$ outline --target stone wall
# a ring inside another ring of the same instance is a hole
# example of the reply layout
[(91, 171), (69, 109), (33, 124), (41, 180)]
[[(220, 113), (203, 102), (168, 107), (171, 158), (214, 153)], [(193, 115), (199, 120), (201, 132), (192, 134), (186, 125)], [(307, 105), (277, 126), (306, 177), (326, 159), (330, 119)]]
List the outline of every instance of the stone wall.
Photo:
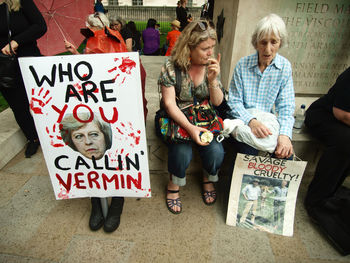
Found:
[(301, 96), (318, 95), (326, 93), (335, 81), (336, 77), (350, 65), (350, 2), (346, 0), (335, 0), (331, 1), (313, 0), (304, 1), (298, 0), (267, 0), (263, 1), (249, 0), (235, 0), (231, 1), (215, 0), (214, 20), (215, 24), (222, 10), (225, 18), (224, 35), (219, 45), (219, 51), (223, 54), (222, 67), (222, 80), (225, 86), (228, 87), (234, 67), (240, 58), (253, 53), (254, 49), (250, 43), (252, 33), (257, 22), (263, 17), (270, 13), (275, 13), (282, 17), (286, 24), (289, 36), (287, 45), (281, 49), (279, 53), (287, 58), (292, 64), (294, 85), (297, 95)]

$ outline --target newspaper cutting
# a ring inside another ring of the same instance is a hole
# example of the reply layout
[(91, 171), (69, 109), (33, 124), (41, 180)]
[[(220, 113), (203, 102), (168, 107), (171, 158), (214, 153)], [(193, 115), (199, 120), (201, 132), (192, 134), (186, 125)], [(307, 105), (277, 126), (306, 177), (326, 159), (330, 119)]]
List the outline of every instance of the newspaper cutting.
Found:
[(307, 162), (277, 159), (269, 157), (237, 154), (231, 184), (226, 223), (231, 226), (235, 226), (287, 236), (293, 236), (294, 217), (296, 200), (299, 187)]

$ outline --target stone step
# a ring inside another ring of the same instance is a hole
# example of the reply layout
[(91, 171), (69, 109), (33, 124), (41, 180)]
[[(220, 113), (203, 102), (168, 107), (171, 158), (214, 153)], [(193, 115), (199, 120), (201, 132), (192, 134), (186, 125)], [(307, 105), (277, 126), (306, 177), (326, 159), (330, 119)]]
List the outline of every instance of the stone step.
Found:
[(26, 143), (26, 139), (15, 120), (12, 110), (9, 108), (0, 113), (0, 150), (1, 148), (0, 155), (0, 169), (3, 167), (14, 157), (22, 150)]

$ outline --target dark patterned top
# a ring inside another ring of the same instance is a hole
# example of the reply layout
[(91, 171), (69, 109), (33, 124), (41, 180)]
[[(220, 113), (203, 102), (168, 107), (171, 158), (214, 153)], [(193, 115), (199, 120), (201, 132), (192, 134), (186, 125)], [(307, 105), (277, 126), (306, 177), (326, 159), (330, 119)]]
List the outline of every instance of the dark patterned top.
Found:
[[(188, 73), (181, 71), (181, 91), (178, 97), (178, 105), (181, 109), (189, 105), (193, 104), (193, 95), (195, 96), (198, 102), (200, 102), (206, 99), (209, 99), (209, 84), (207, 78), (207, 74), (205, 74), (205, 77), (202, 83), (195, 87), (193, 82), (190, 77)], [(159, 92), (162, 86), (169, 87), (175, 87), (176, 79), (174, 65), (170, 58), (167, 58), (164, 65), (162, 67), (158, 82)], [(219, 87), (223, 90), (222, 84), (218, 78)]]

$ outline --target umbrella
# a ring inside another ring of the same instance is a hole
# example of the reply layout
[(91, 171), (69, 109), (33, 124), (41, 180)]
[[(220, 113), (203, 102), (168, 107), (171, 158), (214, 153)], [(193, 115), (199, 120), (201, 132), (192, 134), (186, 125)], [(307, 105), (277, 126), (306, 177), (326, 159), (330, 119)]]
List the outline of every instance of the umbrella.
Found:
[(42, 14), (46, 22), (48, 30), (44, 36), (37, 41), (41, 52), (44, 55), (54, 55), (65, 51), (64, 40), (66, 40), (78, 47), (84, 39), (80, 32), (80, 28), (86, 27), (85, 26), (86, 17), (93, 12), (94, 0), (33, 0)]

